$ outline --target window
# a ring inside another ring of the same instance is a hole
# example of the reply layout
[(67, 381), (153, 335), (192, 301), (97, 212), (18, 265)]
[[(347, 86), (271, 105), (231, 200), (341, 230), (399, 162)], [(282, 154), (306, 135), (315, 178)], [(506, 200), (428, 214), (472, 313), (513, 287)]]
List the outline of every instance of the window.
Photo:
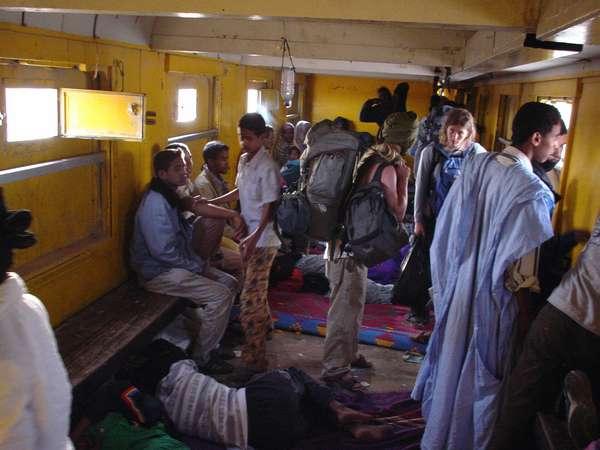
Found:
[(254, 113), (259, 112), (260, 102), (261, 104), (261, 100), (260, 89), (248, 89), (247, 94), (247, 113)]
[(177, 100), (177, 122), (181, 123), (194, 121), (197, 117), (197, 89), (189, 88), (184, 88), (182, 89), (178, 89)]
[(512, 119), (515, 113), (514, 110), (518, 102), (517, 96), (509, 95), (500, 95), (499, 104), (499, 108), (496, 127), (496, 138), (494, 147), (494, 151), (501, 151), (508, 145), (510, 145), (510, 135)]
[[(538, 97), (538, 101), (555, 106), (558, 110), (567, 128), (570, 126), (573, 106), (573, 99), (566, 97)], [(556, 168), (560, 171), (563, 166), (567, 148), (567, 143), (565, 138), (565, 141), (562, 145), (560, 162), (557, 164)]]
[(44, 139), (57, 136), (58, 132), (58, 89), (46, 88), (6, 88), (5, 92), (6, 102), (7, 128), (7, 142), (15, 142)]
[(143, 139), (144, 104), (145, 99), (143, 94), (77, 89), (61, 89), (61, 136), (69, 138), (116, 139), (139, 141)]

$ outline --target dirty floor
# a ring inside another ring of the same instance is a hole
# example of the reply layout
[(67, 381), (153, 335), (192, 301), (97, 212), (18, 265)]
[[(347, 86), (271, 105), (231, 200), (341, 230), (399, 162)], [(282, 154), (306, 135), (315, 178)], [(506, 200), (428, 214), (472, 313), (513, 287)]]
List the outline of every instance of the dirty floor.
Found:
[[(405, 391), (412, 389), (420, 365), (403, 361), (404, 352), (375, 346), (360, 344), (359, 351), (375, 366), (371, 369), (353, 369), (354, 374), (361, 380), (370, 384), (369, 392)], [(272, 340), (267, 343), (268, 358), (272, 368), (285, 368), (293, 366), (301, 369), (318, 380), (320, 375), (324, 341), (322, 337), (314, 336), (279, 330), (274, 330)], [(236, 358), (232, 363), (236, 366), (241, 365), (241, 358)]]

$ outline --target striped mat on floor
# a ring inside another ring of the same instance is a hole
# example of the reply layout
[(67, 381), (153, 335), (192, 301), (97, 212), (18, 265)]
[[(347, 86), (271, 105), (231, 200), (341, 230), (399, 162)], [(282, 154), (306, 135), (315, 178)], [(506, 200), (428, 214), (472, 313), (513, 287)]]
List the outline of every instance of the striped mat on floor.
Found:
[[(374, 304), (365, 306), (364, 318), (359, 335), (359, 339), (361, 343), (402, 350), (416, 349), (421, 352), (425, 352), (425, 345), (416, 342), (411, 339), (423, 332), (432, 330), (433, 323), (418, 328), (406, 320), (410, 310), (404, 306)], [(272, 289), (269, 293), (269, 303), (275, 327), (279, 329), (320, 336), (325, 336), (326, 330), (326, 318), (329, 305), (329, 299), (320, 295), (311, 293), (293, 292)], [(233, 313), (236, 318), (239, 314), (239, 308)]]

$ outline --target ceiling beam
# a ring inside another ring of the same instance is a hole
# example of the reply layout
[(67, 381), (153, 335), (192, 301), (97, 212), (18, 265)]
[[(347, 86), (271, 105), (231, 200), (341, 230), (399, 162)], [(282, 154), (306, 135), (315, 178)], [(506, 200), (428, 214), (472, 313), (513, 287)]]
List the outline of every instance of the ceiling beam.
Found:
[(463, 70), (469, 70), (481, 65), (486, 62), (493, 60), (522, 48), (525, 35), (525, 33), (513, 32), (478, 31), (466, 41), (465, 56)]
[[(425, 79), (430, 80), (435, 76), (434, 69), (430, 67), (414, 65), (378, 63), (351, 61), (321, 60), (298, 58), (294, 58), (294, 61), (297, 73), (317, 73), (352, 76), (360, 76), (377, 77), (399, 79)], [(201, 56), (245, 65), (266, 67), (279, 69), (281, 62), (280, 57), (276, 57), (253, 55), (243, 55), (208, 53), (203, 53)]]
[(530, 71), (539, 70), (557, 65), (574, 63), (585, 56), (586, 51), (580, 54), (576, 53), (523, 47), (524, 34), (520, 33), (479, 32), (468, 40), (465, 55), (465, 64), (462, 70), (455, 71), (452, 76), (452, 81), (462, 81), (486, 74), (508, 70), (515, 71)]
[[(557, 35), (583, 23), (590, 23), (600, 15), (600, 1), (596, 0), (542, 0), (536, 32), (537, 38), (541, 40), (558, 40)], [(591, 43), (589, 42), (573, 42), (573, 40), (579, 40), (572, 32), (568, 42), (577, 43)], [(585, 40), (586, 30), (582, 29), (581, 38)]]
[(352, 23), (341, 23), (310, 21), (253, 21), (237, 19), (187, 19), (159, 18), (155, 24), (151, 45), (155, 50), (168, 51), (202, 52), (281, 57), (281, 37), (288, 39), (293, 57), (301, 58), (389, 63), (398, 64), (414, 64), (428, 66), (448, 66), (457, 67), (462, 65), (464, 44), (470, 32), (447, 30), (423, 29), (404, 27), (394, 24)]
[(257, 17), (304, 18), (334, 20), (393, 22), (455, 27), (472, 29), (487, 28), (507, 30), (520, 30), (531, 29), (535, 24), (535, 2), (518, 0), (429, 0), (425, 3), (421, 0), (377, 0), (376, 4), (369, 5), (362, 0), (347, 0), (343, 2), (328, 0), (306, 0), (299, 2), (272, 0), (172, 0), (168, 1), (158, 0), (2, 0), (0, 8), (10, 10), (27, 11), (106, 14), (121, 14), (167, 16), (198, 14), (215, 17)]

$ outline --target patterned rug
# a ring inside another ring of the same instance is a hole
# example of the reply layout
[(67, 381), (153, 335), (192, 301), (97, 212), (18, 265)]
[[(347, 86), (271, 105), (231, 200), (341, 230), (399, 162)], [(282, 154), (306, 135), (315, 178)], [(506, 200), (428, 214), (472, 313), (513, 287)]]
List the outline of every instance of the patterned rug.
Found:
[[(433, 328), (433, 321), (425, 326), (418, 326), (407, 321), (407, 317), (410, 311), (408, 307), (374, 304), (365, 306), (364, 318), (359, 335), (360, 343), (380, 346), (400, 350), (408, 350), (415, 349), (421, 353), (425, 353), (425, 345), (414, 341), (413, 338), (424, 332), (430, 332)], [(317, 294), (297, 292), (290, 292), (277, 289), (272, 289), (269, 293), (269, 303), (275, 327), (279, 329), (320, 336), (325, 336), (326, 330), (326, 319), (329, 302), (328, 298)], [(235, 309), (233, 313), (236, 318), (239, 314), (239, 309)]]

